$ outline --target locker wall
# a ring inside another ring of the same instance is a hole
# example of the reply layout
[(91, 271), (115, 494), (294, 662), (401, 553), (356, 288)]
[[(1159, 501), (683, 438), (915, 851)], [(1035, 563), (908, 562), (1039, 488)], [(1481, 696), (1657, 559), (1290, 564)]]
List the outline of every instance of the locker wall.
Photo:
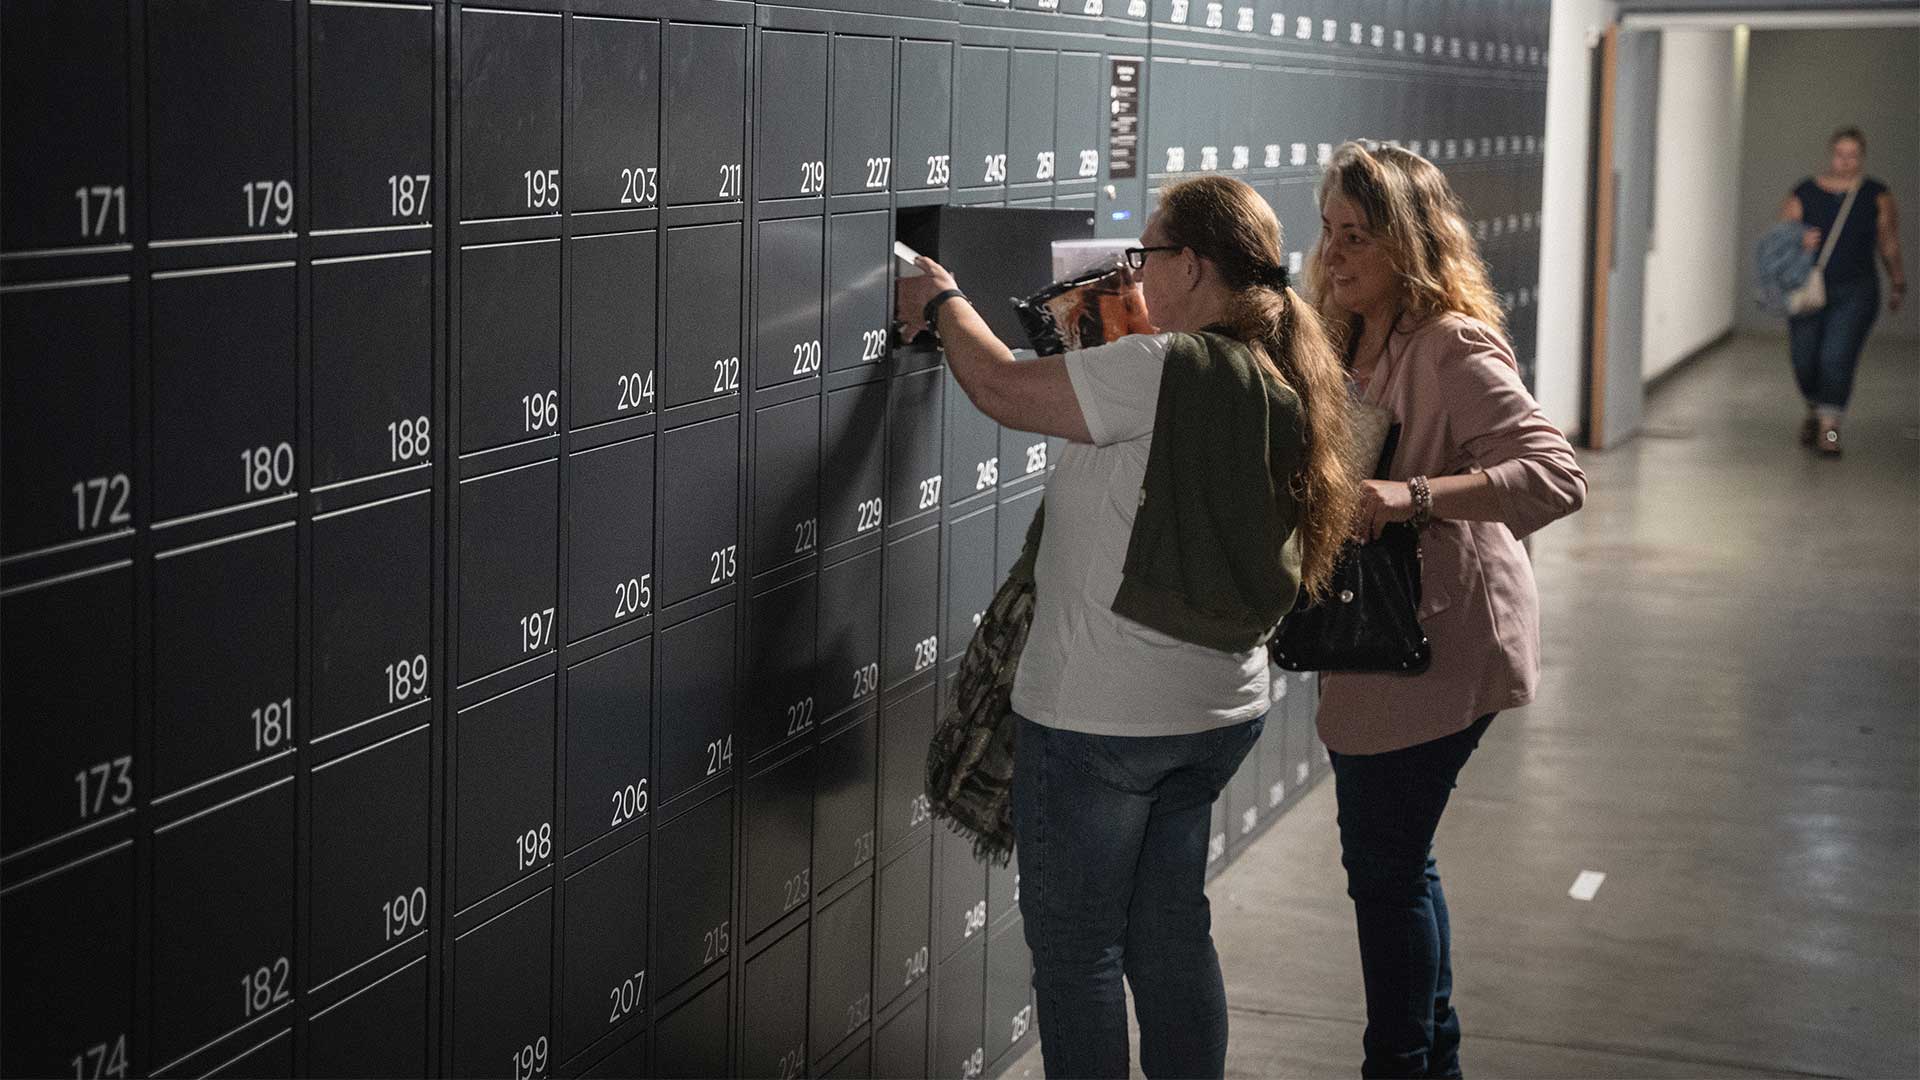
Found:
[[(1400, 141), (1440, 162), (1463, 196), (1532, 371), (1547, 4), (1538, 0), (790, 0), (3, 0), (4, 175), (0, 177), (0, 623), (0, 1075), (987, 1075), (1002, 1072), (1035, 1038), (1016, 866), (987, 868), (927, 812), (924, 749), (967, 639), (1037, 510), (1060, 441), (1003, 429), (975, 411), (933, 352), (894, 345), (889, 274), (896, 211), (949, 204), (1051, 206), (1085, 212), (1101, 235), (1136, 236), (1161, 185), (1203, 171), (1243, 177), (1272, 201), (1298, 263), (1318, 233), (1312, 183), (1331, 148), (1347, 137)], [(1264, 739), (1216, 807), (1209, 868), (1216, 873), (1323, 774), (1311, 677), (1278, 675)]]

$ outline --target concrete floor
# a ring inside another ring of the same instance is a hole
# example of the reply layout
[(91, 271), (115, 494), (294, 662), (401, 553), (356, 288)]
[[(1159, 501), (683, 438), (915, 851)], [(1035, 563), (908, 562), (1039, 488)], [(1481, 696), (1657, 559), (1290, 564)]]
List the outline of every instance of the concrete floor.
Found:
[[(1546, 667), (1536, 705), (1501, 715), (1463, 776), (1436, 845), (1453, 915), (1456, 992), (1468, 1075), (1501, 1077), (1920, 1076), (1920, 348), (1909, 342), (1876, 342), (1862, 364), (1843, 460), (1816, 460), (1793, 441), (1800, 413), (1780, 341), (1738, 338), (1675, 377), (1648, 403), (1648, 433), (1608, 453), (1582, 455), (1592, 486), (1585, 512), (1536, 536), (1533, 550), (1544, 607)], [(1364, 1011), (1350, 908), (1339, 866), (1332, 787), (1325, 782), (1214, 882), (1211, 893), (1233, 1016), (1229, 1076), (1357, 1076)], [(1569, 898), (1576, 876), (1589, 868), (1608, 875), (1591, 903)], [(1040, 1074), (1037, 1050), (1008, 1074)]]

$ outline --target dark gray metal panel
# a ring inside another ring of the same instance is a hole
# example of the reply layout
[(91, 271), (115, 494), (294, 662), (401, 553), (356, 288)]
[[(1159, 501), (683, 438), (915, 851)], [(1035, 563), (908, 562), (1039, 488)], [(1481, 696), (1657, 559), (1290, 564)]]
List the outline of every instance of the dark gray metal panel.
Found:
[[(4, 1033), (4, 1067), (10, 1075), (65, 1075), (75, 1049), (98, 1046), (102, 1070), (116, 1061), (132, 1066), (126, 1036), (134, 1027), (137, 991), (130, 976), (135, 952), (133, 845), (128, 841), (0, 895), (0, 919), (9, 927), (33, 927), (34, 933), (9, 932), (0, 941), (0, 987), (9, 1001), (29, 1000), (38, 1003), (36, 1009), (8, 1009), (0, 1018), (0, 1033)], [(84, 906), (72, 902), (79, 895), (91, 900)]]
[(570, 115), (567, 176), (569, 210), (591, 210), (653, 206), (659, 203), (660, 161), (660, 24), (650, 21), (574, 17), (568, 20), (572, 53), (566, 84)]
[(756, 198), (762, 200), (816, 196), (825, 193), (828, 98), (828, 35), (765, 30), (759, 33), (759, 145), (756, 161)]
[(574, 454), (567, 461), (569, 599), (568, 604), (569, 639), (574, 640), (650, 614), (653, 609), (654, 438), (645, 437)]
[(644, 836), (570, 876), (563, 885), (559, 1056), (567, 1059), (616, 1028), (639, 1023), (647, 1002), (648, 842)]
[[(35, 716), (39, 722), (29, 729), (17, 723), (0, 727), (0, 804), (0, 849), (10, 853), (90, 824), (137, 805), (133, 765), (135, 701), (134, 576), (131, 567), (121, 566), (10, 595), (0, 609), (0, 663), (8, 675), (0, 690), (0, 710), (10, 717)], [(75, 800), (75, 775), (89, 777)]]
[[(8, 361), (0, 372), (0, 424), (5, 433), (5, 454), (0, 456), (0, 479), (7, 493), (5, 520), (0, 523), (0, 549), (11, 555), (116, 531), (133, 523), (133, 388), (130, 284), (117, 282), (0, 295), (0, 342)], [(77, 499), (69, 485), (81, 482), (83, 498)]]
[(467, 220), (557, 212), (562, 204), (562, 20), (556, 16), (515, 12), (463, 11), (460, 16), (462, 83), (460, 88), (461, 154), (460, 217)]
[(662, 186), (667, 206), (742, 201), (747, 81), (747, 31), (742, 27), (670, 22), (666, 28), (665, 59), (664, 157)]
[(431, 744), (425, 723), (409, 732), (314, 769), (311, 781), (312, 851), (309, 896), (311, 919), (306, 987), (319, 985), (425, 930), (430, 910)]
[(746, 962), (743, 983), (743, 1008), (741, 1076), (804, 1076), (808, 1062), (808, 927), (802, 926), (787, 933), (779, 941)]
[(554, 785), (555, 680), (550, 676), (458, 714), (454, 722), (453, 799), (453, 911), (462, 910), (551, 864), (559, 840), (552, 817)]
[(642, 832), (651, 807), (652, 687), (653, 638), (642, 638), (574, 666), (567, 671), (564, 761), (566, 770), (565, 849), (568, 853), (611, 832)]
[(156, 794), (166, 794), (290, 750), (298, 733), (294, 704), (297, 676), (295, 600), (298, 588), (295, 529), (280, 526), (269, 532), (230, 539), (205, 548), (182, 549), (157, 561), (154, 572), (155, 683), (152, 782)]
[(526, 1061), (529, 1067), (523, 1072), (538, 1075), (550, 1068), (556, 1053), (551, 1032), (551, 986), (553, 957), (550, 942), (554, 891), (549, 888), (454, 939), (450, 990), (452, 1054), (449, 1075), (461, 1077), (499, 1076), (502, 1061)]

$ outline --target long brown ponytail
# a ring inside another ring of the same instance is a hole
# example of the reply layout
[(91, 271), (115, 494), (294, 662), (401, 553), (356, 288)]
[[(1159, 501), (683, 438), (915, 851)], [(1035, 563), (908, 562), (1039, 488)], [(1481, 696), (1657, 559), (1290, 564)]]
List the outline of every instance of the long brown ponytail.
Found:
[(1160, 193), (1158, 219), (1169, 241), (1210, 259), (1235, 296), (1225, 319), (1234, 336), (1245, 343), (1273, 377), (1300, 397), (1304, 425), (1302, 462), (1288, 484), (1300, 507), (1301, 579), (1308, 596), (1317, 599), (1325, 593), (1357, 503), (1357, 486), (1349, 464), (1350, 418), (1344, 368), (1316, 311), (1286, 284), (1279, 224), (1270, 207), (1252, 187), (1229, 177), (1207, 176), (1172, 184)]

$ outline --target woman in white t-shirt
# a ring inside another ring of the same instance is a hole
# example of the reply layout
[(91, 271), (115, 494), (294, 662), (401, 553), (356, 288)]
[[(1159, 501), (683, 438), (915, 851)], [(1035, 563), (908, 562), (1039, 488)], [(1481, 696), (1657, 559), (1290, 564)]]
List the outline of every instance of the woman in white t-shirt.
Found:
[[(1329, 578), (1356, 495), (1345, 463), (1346, 401), (1341, 365), (1313, 309), (1287, 287), (1277, 219), (1255, 190), (1233, 179), (1206, 177), (1171, 186), (1130, 256), (1157, 333), (1037, 361), (1015, 362), (941, 267), (923, 258), (926, 276), (902, 282), (902, 310), (922, 310), (934, 321), (956, 379), (978, 408), (1005, 426), (1070, 440), (1048, 485), (1033, 620), (1012, 693), (1019, 720), (1013, 796), (1025, 933), (1034, 955), (1038, 1018), (1048, 1076), (1126, 1077), (1130, 1064), (1122, 976), (1133, 990), (1146, 1075), (1221, 1076), (1226, 1056), (1226, 1004), (1204, 887), (1212, 804), (1259, 736), (1270, 697), (1265, 644), (1227, 651), (1164, 634), (1114, 611), (1137, 515), (1144, 501), (1162, 380), (1170, 355), (1238, 358), (1254, 376), (1252, 408), (1232, 411), (1277, 429), (1289, 468), (1280, 476), (1258, 435), (1255, 498), (1270, 498), (1290, 527), (1266, 538), (1280, 573), (1317, 595)], [(1276, 400), (1286, 409), (1264, 414), (1259, 402)]]

